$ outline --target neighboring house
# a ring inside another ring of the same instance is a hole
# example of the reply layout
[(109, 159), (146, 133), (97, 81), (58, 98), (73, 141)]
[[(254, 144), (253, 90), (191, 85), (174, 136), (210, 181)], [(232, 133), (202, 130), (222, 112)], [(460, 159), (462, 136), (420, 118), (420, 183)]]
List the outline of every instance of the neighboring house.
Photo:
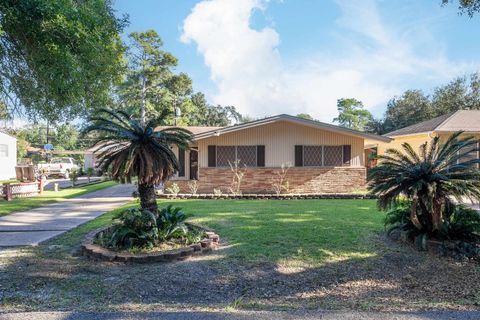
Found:
[(0, 180), (5, 180), (17, 177), (16, 176), (15, 170), (17, 155), (17, 143), (16, 138), (9, 135), (0, 131)]
[[(379, 143), (377, 152), (381, 155), (385, 154), (387, 149), (392, 148), (397, 149), (401, 149), (401, 145), (406, 142), (410, 144), (414, 150), (418, 150), (420, 146), (426, 142), (430, 142), (434, 137), (439, 136), (442, 140), (447, 138), (453, 133), (460, 131), (464, 131), (463, 136), (472, 136), (480, 141), (480, 111), (476, 110), (462, 110), (451, 113), (407, 127), (385, 134), (385, 136), (394, 139), (389, 143)], [(478, 152), (474, 157), (479, 157)]]
[(185, 151), (174, 149), (183, 167), (168, 183), (176, 182), (180, 187), (182, 192), (189, 193), (188, 183), (192, 180), (198, 180), (199, 193), (210, 193), (217, 188), (227, 193), (234, 177), (229, 165), (238, 159), (241, 168), (247, 167), (241, 189), (243, 193), (273, 193), (272, 181), (283, 164), (291, 163), (292, 167), (287, 175), (290, 193), (345, 193), (364, 188), (366, 183), (365, 147), (390, 142), (390, 138), (357, 131), (329, 124), (286, 115), (279, 115), (238, 125), (221, 128), (197, 127), (185, 127), (194, 133), (194, 144), (191, 149)]

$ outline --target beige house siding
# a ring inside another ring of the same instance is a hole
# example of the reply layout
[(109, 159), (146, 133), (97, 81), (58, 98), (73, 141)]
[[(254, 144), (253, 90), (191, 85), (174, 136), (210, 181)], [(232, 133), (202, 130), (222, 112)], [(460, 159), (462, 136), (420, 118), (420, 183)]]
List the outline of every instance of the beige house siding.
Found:
[(279, 167), (284, 163), (289, 162), (294, 165), (294, 145), (351, 145), (351, 167), (360, 167), (364, 165), (364, 139), (332, 132), (325, 130), (298, 125), (283, 121), (278, 122), (220, 135), (221, 136), (199, 140), (197, 144), (199, 151), (199, 169), (208, 167), (208, 145), (265, 145), (265, 167)]

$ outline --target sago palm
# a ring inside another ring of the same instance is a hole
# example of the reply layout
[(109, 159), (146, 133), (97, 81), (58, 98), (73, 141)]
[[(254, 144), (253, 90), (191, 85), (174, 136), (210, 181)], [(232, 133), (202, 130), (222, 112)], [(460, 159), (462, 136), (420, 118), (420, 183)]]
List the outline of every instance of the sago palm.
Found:
[(439, 231), (443, 223), (443, 211), (446, 205), (454, 200), (461, 201), (465, 198), (480, 200), (480, 172), (476, 166), (480, 162), (477, 156), (477, 141), (471, 137), (461, 138), (462, 132), (457, 132), (449, 137), (446, 141), (442, 142), (439, 137), (435, 137), (431, 142), (421, 145), (417, 153), (408, 143), (402, 144), (402, 150), (388, 149), (385, 155), (379, 156), (379, 165), (371, 169), (369, 173), (369, 188), (372, 193), (378, 196), (378, 204), (381, 209), (391, 208), (400, 198), (405, 197), (411, 200), (410, 220), (418, 229), (428, 233)]
[(163, 122), (163, 118), (152, 120), (143, 125), (137, 120), (133, 119), (125, 111), (102, 109), (88, 120), (93, 123), (84, 129), (84, 133), (93, 132), (99, 133), (99, 137), (94, 144), (95, 150), (98, 154), (99, 161), (98, 166), (102, 171), (110, 170), (114, 179), (123, 183), (132, 181), (132, 177), (138, 177), (138, 191), (142, 208), (157, 213), (156, 195), (154, 186), (166, 180), (179, 170), (180, 165), (171, 147), (176, 146), (181, 149), (188, 149), (191, 139), (191, 133), (187, 130), (180, 128), (171, 128), (155, 131), (155, 127)]

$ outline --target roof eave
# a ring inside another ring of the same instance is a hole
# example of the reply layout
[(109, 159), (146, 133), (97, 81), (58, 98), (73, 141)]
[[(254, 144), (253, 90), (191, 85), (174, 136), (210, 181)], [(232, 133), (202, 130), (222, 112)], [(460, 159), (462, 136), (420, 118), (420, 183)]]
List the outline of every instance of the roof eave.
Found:
[(286, 115), (279, 115), (239, 125), (236, 125), (195, 135), (194, 136), (194, 140), (199, 140), (247, 129), (284, 120), (316, 128), (324, 129), (343, 134), (383, 142), (390, 142), (392, 139), (388, 137), (365, 133), (346, 128), (344, 128), (329, 124), (313, 120), (301, 119), (297, 117)]

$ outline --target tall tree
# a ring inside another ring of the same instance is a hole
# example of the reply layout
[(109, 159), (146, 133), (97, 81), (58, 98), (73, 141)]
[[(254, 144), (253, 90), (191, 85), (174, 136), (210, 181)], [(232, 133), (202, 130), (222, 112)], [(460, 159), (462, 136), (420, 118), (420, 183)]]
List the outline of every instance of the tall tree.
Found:
[(91, 123), (83, 132), (96, 132), (100, 134), (95, 144), (99, 153), (99, 167), (104, 171), (110, 170), (114, 179), (123, 182), (131, 182), (132, 177), (138, 177), (138, 189), (141, 207), (158, 216), (155, 188), (154, 186), (167, 180), (174, 172), (179, 170), (180, 165), (171, 147), (176, 146), (180, 149), (188, 149), (191, 142), (191, 133), (185, 129), (177, 128), (169, 128), (158, 131), (153, 130), (160, 123), (164, 123), (163, 119), (153, 119), (143, 125), (128, 114), (122, 111), (114, 111), (103, 109), (90, 119)]
[(198, 92), (191, 96), (191, 103), (196, 107), (196, 112), (191, 113), (188, 122), (191, 125), (214, 126), (227, 126), (235, 122), (242, 122), (243, 118), (241, 114), (236, 110), (234, 106), (213, 106), (208, 103), (203, 93)]
[(129, 35), (130, 41), (130, 46), (128, 52), (129, 66), (125, 81), (119, 88), (119, 96), (123, 105), (129, 106), (125, 108), (143, 123), (148, 119), (155, 118), (163, 114), (165, 110), (170, 110), (174, 115), (174, 108), (187, 109), (188, 105), (187, 97), (192, 93), (192, 84), (190, 79), (187, 75), (182, 73), (178, 75), (174, 74), (173, 69), (178, 65), (178, 60), (170, 53), (162, 50), (163, 43), (159, 35), (153, 30), (149, 30), (144, 32), (134, 32)]
[(372, 116), (370, 112), (364, 109), (362, 102), (353, 98), (344, 98), (337, 100), (337, 108), (339, 112), (339, 116), (332, 121), (337, 122), (341, 126), (357, 130), (364, 131), (368, 123), (372, 120)]
[(0, 100), (5, 103), (10, 114), (14, 113), (23, 114), (32, 119), (46, 119), (52, 122), (64, 119), (70, 119), (95, 106), (104, 105), (109, 98), (108, 90), (121, 74), (121, 62), (124, 49), (121, 43), (119, 36), (127, 20), (116, 17), (110, 0), (64, 0), (60, 1), (46, 0), (5, 0), (0, 2)]
[(301, 113), (296, 115), (297, 117), (309, 120), (314, 120), (312, 116), (309, 114), (305, 113)]
[(435, 114), (432, 109), (432, 106), (428, 96), (425, 96), (421, 90), (407, 90), (402, 96), (393, 98), (388, 102), (384, 120), (384, 130), (390, 131), (408, 126), (418, 122), (424, 121), (432, 118)]

